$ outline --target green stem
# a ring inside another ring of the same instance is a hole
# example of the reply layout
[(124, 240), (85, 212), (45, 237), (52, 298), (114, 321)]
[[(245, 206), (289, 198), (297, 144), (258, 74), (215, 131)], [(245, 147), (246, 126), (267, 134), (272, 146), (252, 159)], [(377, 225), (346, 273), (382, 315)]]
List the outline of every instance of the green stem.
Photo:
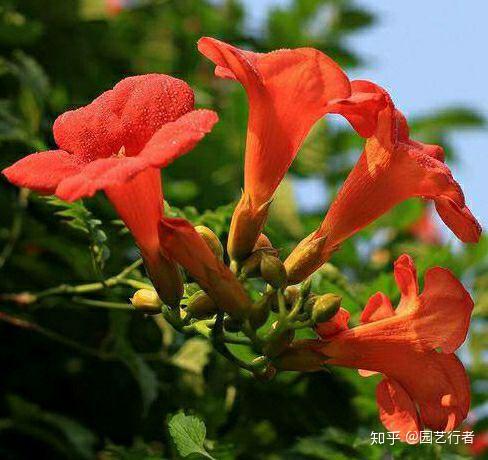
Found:
[(224, 341), (223, 320), (224, 316), (224, 312), (218, 312), (216, 322), (212, 330), (211, 336), (213, 345), (216, 351), (217, 351), (228, 360), (237, 366), (250, 372), (254, 374), (256, 370), (256, 366), (254, 366), (250, 363), (245, 362), (235, 356), (227, 347)]
[(86, 299), (82, 297), (73, 297), (73, 302), (80, 304), (94, 307), (112, 309), (117, 309), (130, 311), (134, 311), (134, 307), (133, 307), (127, 303), (115, 302), (106, 301), (90, 299)]
[(262, 349), (263, 342), (262, 340), (258, 335), (256, 331), (252, 327), (248, 319), (243, 323), (242, 327), (242, 331), (249, 339), (253, 346), (253, 350), (260, 352)]
[(298, 298), (292, 308), (287, 318), (289, 322), (293, 322), (296, 318), (300, 312), (303, 305), (303, 303), (304, 299), (302, 295), (299, 295)]
[(287, 315), (286, 303), (283, 290), (279, 289), (277, 292), (278, 303), (279, 309), (279, 321), (283, 323), (286, 319)]
[[(181, 331), (186, 334), (194, 334), (196, 333), (210, 340), (212, 339), (212, 329), (209, 328), (210, 323), (214, 323), (214, 320), (201, 320), (203, 321), (198, 321), (190, 325), (183, 327)], [(252, 344), (250, 340), (246, 338), (242, 337), (238, 337), (234, 336), (223, 331), (223, 339), (225, 343), (232, 344), (251, 346)]]
[(291, 325), (291, 328), (295, 330), (307, 328), (312, 327), (314, 324), (312, 320), (305, 320), (307, 321), (300, 322), (296, 322)]
[[(23, 293), (31, 296), (29, 303), (34, 303), (40, 299), (54, 295), (82, 294), (100, 291), (108, 287), (113, 287), (117, 285), (124, 284), (136, 288), (142, 288), (153, 287), (137, 280), (127, 279), (127, 276), (139, 267), (142, 263), (142, 259), (139, 259), (127, 267), (118, 274), (101, 282), (87, 283), (73, 286), (64, 284), (41, 291), (35, 294)], [(3, 297), (10, 299), (15, 298), (15, 294), (11, 295), (8, 294)]]

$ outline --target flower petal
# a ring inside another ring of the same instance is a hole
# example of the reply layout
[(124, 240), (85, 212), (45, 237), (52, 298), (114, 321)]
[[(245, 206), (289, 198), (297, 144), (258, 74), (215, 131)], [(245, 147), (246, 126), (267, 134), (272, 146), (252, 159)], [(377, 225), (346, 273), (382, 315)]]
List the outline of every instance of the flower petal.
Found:
[(60, 182), (67, 177), (78, 174), (82, 167), (82, 163), (79, 158), (62, 150), (52, 150), (31, 154), (21, 159), (11, 166), (1, 171), (11, 183), (21, 187), (25, 187), (44, 194), (52, 194)]
[(67, 201), (74, 201), (83, 197), (91, 197), (99, 190), (122, 185), (130, 180), (145, 169), (149, 167), (147, 163), (143, 158), (137, 156), (135, 157), (112, 157), (95, 160), (87, 164), (80, 170), (78, 174), (71, 176), (61, 181), (55, 192), (58, 197)]
[(215, 124), (218, 120), (218, 116), (215, 112), (208, 110), (194, 110), (182, 116), (176, 121), (163, 125), (151, 138), (141, 151), (140, 156), (144, 158), (150, 165), (160, 168), (167, 166), (180, 156), (193, 149), (196, 145), (206, 134), (210, 132)]
[(462, 345), (466, 337), (474, 304), (469, 294), (464, 287), (449, 270), (439, 267), (433, 267), (426, 272), (424, 278), (424, 289), (420, 297), (420, 306), (415, 314), (413, 325), (423, 345), (433, 348), (441, 348), (443, 353), (452, 353)]
[(387, 100), (383, 92), (379, 90), (377, 86), (369, 81), (356, 80), (351, 82), (352, 95), (349, 98), (329, 103), (329, 113), (335, 113), (343, 115), (351, 124), (361, 137), (369, 137), (373, 135), (377, 126), (379, 112), (385, 107)]
[(129, 181), (146, 168), (161, 168), (167, 166), (178, 157), (186, 153), (194, 147), (212, 127), (218, 118), (214, 112), (206, 110), (197, 110), (184, 115), (177, 120), (166, 124), (157, 131), (138, 155), (133, 157), (117, 156), (95, 160), (89, 163), (80, 171), (78, 175), (72, 176), (61, 182), (56, 191), (56, 195), (68, 201), (73, 201), (85, 196), (93, 196), (97, 191), (120, 186)]
[(193, 109), (194, 99), (192, 89), (181, 80), (163, 74), (149, 74), (126, 78), (121, 81), (111, 90), (105, 92), (87, 106), (63, 114), (56, 119), (53, 129), (55, 140), (62, 149), (79, 155), (89, 161), (110, 156), (118, 153), (123, 146), (127, 155), (132, 156), (137, 154), (161, 126), (175, 120)]
[(476, 219), (465, 205), (459, 204), (455, 201), (451, 199), (443, 197), (439, 197), (435, 199), (435, 206), (439, 215), (444, 222), (462, 242), (473, 243), (478, 242), (482, 228)]
[(367, 323), (376, 321), (393, 316), (395, 313), (390, 300), (387, 296), (380, 292), (378, 292), (372, 296), (371, 296), (362, 312), (360, 319), (361, 323)]
[[(250, 196), (255, 207), (259, 207), (270, 199), (293, 160), (306, 135), (316, 121), (328, 112), (328, 104), (331, 100), (349, 97), (351, 93), (350, 84), (345, 74), (335, 62), (319, 51), (309, 48), (303, 48), (291, 50), (281, 50), (265, 54), (254, 53), (241, 50), (225, 43), (211, 38), (207, 37), (200, 39), (198, 46), (200, 51), (220, 67), (219, 74), (239, 80), (248, 93), (250, 109), (246, 153), (245, 176), (245, 190)], [(296, 105), (300, 104), (300, 116), (296, 117)]]
[(418, 293), (418, 285), (416, 268), (413, 260), (408, 254), (402, 254), (394, 263), (394, 274), (396, 282), (402, 295), (407, 297), (412, 296), (416, 296)]
[(161, 249), (167, 258), (176, 262), (183, 266), (223, 311), (236, 316), (241, 316), (247, 312), (251, 304), (250, 300), (242, 286), (229, 269), (214, 254), (189, 222), (183, 219), (164, 217), (160, 223), (159, 228), (159, 235)]
[(387, 430), (392, 432), (396, 431), (400, 431), (400, 437), (403, 441), (407, 440), (406, 435), (410, 432), (414, 432), (418, 434), (421, 428), (419, 417), (414, 403), (403, 387), (396, 381), (392, 379), (385, 378), (378, 384), (376, 392), (377, 402), (379, 410), (380, 419)]
[(163, 215), (163, 199), (160, 173), (158, 169), (152, 168), (146, 168), (131, 179), (124, 183), (106, 188), (106, 193), (109, 199), (115, 208), (118, 214), (130, 230), (139, 246), (144, 253), (159, 253), (159, 248), (158, 225)]
[[(418, 363), (419, 365), (411, 369), (411, 384), (412, 388), (408, 390), (412, 397), (418, 403), (421, 419), (424, 425), (435, 431), (451, 431), (458, 427), (466, 418), (469, 410), (470, 402), (470, 394), (469, 381), (463, 365), (454, 354), (446, 354), (433, 351), (431, 358)], [(417, 379), (422, 373), (422, 379)]]
[[(323, 363), (358, 369), (361, 375), (371, 375), (374, 371), (383, 374), (387, 380), (379, 386), (378, 401), (382, 420), (388, 429), (405, 431), (405, 426), (414, 420), (412, 407), (419, 406), (420, 424), (437, 431), (448, 431), (458, 427), (468, 414), (470, 400), (469, 382), (462, 364), (453, 352), (460, 347), (466, 336), (473, 305), (471, 298), (460, 282), (446, 269), (435, 267), (426, 272), (423, 292), (418, 296), (415, 266), (410, 257), (403, 255), (395, 263), (395, 274), (404, 300), (408, 301), (392, 313), (391, 304), (379, 293), (371, 298), (363, 313), (362, 325), (336, 332), (326, 323), (318, 326), (325, 328), (319, 332), (321, 339), (313, 341), (297, 341), (294, 345), (296, 349), (306, 348), (323, 355)], [(332, 325), (338, 321), (334, 317)]]
[(329, 342), (324, 344), (320, 350), (325, 357), (324, 362), (328, 364), (368, 370), (379, 372), (400, 384), (420, 410), (420, 419), (424, 425), (434, 430), (445, 431), (454, 429), (464, 420), (468, 413), (470, 397), (468, 379), (461, 363), (454, 354), (440, 353), (434, 350), (427, 350), (417, 347), (415, 340), (408, 340), (386, 326), (376, 329), (382, 322), (375, 322), (351, 329), (336, 336)]
[(319, 336), (324, 340), (329, 339), (339, 333), (343, 331), (348, 330), (348, 322), (350, 317), (350, 313), (346, 310), (341, 307), (334, 317), (327, 322), (321, 323), (316, 326), (316, 331)]
[(417, 306), (418, 288), (418, 284), (416, 268), (412, 258), (406, 254), (402, 254), (394, 263), (394, 272), (395, 280), (401, 294), (401, 300), (396, 310), (396, 314), (404, 313), (416, 307)]

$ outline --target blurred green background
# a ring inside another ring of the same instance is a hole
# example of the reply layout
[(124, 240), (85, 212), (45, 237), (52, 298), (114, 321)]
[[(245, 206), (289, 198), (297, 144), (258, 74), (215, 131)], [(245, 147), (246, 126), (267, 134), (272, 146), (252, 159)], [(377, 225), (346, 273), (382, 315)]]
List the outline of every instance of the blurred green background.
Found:
[[(124, 312), (90, 307), (73, 297), (50, 297), (29, 306), (11, 302), (8, 293), (38, 291), (64, 283), (90, 282), (101, 276), (92, 264), (93, 248), (104, 253), (100, 264), (105, 276), (112, 276), (138, 256), (132, 241), (101, 194), (85, 203), (80, 219), (94, 231), (79, 231), (72, 217), (55, 214), (61, 209), (47, 199), (21, 193), (2, 179), (0, 186), (0, 459), (179, 458), (166, 426), (169, 417), (181, 410), (197, 415), (207, 426), (207, 448), (216, 459), (469, 458), (475, 453), (461, 446), (370, 446), (370, 431), (381, 431), (374, 396), (376, 379), (361, 379), (355, 372), (342, 370), (312, 375), (284, 374), (269, 383), (257, 382), (219, 357), (200, 339), (185, 341), (160, 320)], [(167, 73), (186, 80), (194, 88), (198, 106), (216, 109), (221, 119), (212, 133), (194, 150), (165, 171), (165, 198), (194, 222), (208, 225), (225, 239), (233, 204), (240, 192), (248, 103), (240, 85), (214, 78), (212, 65), (196, 51), (196, 41), (205, 34), (261, 52), (284, 47), (313, 46), (335, 58), (349, 73), (366, 77), (367, 57), (357, 55), (350, 41), (385, 18), (350, 0), (292, 0), (261, 15), (260, 28), (251, 27), (256, 2), (191, 0), (118, 1), (84, 0), (0, 0), (0, 165), (1, 169), (28, 153), (54, 146), (51, 129), (54, 118), (65, 110), (83, 105), (126, 76), (151, 72)], [(410, 199), (350, 240), (313, 281), (317, 292), (337, 292), (344, 297), (344, 305), (356, 316), (370, 295), (381, 289), (394, 300), (398, 297), (391, 272), (392, 262), (401, 252), (410, 252), (422, 273), (428, 266), (439, 265), (452, 269), (465, 283), (477, 302), (470, 337), (461, 354), (471, 376), (473, 401), (469, 424), (482, 434), (488, 427), (486, 399), (488, 382), (486, 321), (488, 313), (487, 239), (476, 246), (442, 245), (411, 230), (426, 210), (421, 201)], [(327, 205), (360, 153), (362, 142), (347, 126), (334, 119), (315, 125), (274, 202), (267, 233), (284, 256), (320, 222)], [(484, 127), (484, 119), (475, 108), (453, 106), (411, 119), (414, 137), (445, 146), (450, 165), (459, 160), (451, 135), (460, 129)], [(119, 287), (92, 299), (126, 303), (132, 291)], [(311, 206), (301, 197), (316, 195)]]

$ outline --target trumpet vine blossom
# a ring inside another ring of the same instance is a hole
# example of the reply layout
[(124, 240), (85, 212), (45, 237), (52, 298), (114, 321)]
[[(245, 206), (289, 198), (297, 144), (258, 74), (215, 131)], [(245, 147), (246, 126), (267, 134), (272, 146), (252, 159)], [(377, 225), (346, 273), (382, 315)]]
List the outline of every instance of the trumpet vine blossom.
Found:
[(212, 38), (205, 37), (199, 40), (198, 49), (216, 65), (215, 74), (220, 77), (238, 80), (246, 90), (249, 102), (249, 113), (245, 159), (244, 192), (234, 212), (230, 232), (228, 247), (231, 258), (241, 260), (250, 254), (265, 223), (268, 209), (274, 193), (290, 166), (305, 138), (315, 122), (328, 113), (342, 113), (362, 136), (369, 136), (375, 129), (377, 113), (385, 103), (381, 94), (363, 92), (361, 83), (352, 85), (338, 64), (321, 52), (312, 48), (284, 49), (265, 54), (242, 50)]
[(308, 361), (310, 370), (316, 370), (325, 364), (357, 368), (364, 377), (380, 373), (383, 377), (377, 387), (377, 400), (381, 420), (389, 431), (399, 431), (401, 439), (408, 440), (407, 432), (416, 432), (412, 439), (419, 439), (418, 432), (425, 427), (437, 431), (452, 431), (467, 417), (470, 401), (469, 383), (464, 367), (454, 353), (465, 340), (473, 307), (473, 301), (460, 282), (446, 269), (435, 267), (426, 272), (423, 291), (419, 294), (417, 275), (412, 259), (403, 254), (395, 263), (394, 271), (396, 282), (401, 293), (401, 300), (395, 310), (388, 297), (381, 293), (372, 296), (361, 315), (361, 325), (351, 328), (347, 325), (349, 313), (342, 308), (331, 321), (318, 325), (316, 329), (320, 339), (298, 342), (281, 357), (281, 366), (290, 369), (294, 368), (298, 356), (302, 364)]
[(92, 196), (99, 190), (103, 190), (133, 235), (142, 253), (148, 273), (162, 299), (172, 305), (177, 304), (182, 294), (182, 280), (177, 266), (162, 256), (159, 243), (158, 224), (163, 215), (163, 199), (160, 175), (160, 169), (167, 166), (177, 158), (191, 150), (212, 128), (217, 120), (216, 113), (206, 110), (194, 110), (194, 98), (192, 89), (183, 81), (166, 75), (150, 74), (126, 78), (121, 81), (112, 89), (102, 94), (87, 106), (62, 114), (56, 119), (53, 129), (54, 137), (59, 149), (31, 154), (4, 170), (3, 174), (14, 184), (45, 194), (54, 194), (63, 200), (70, 201)]
[[(401, 296), (397, 308), (381, 291), (371, 297), (362, 313), (360, 326), (348, 327), (349, 313), (341, 307), (338, 295), (313, 295), (309, 281), (300, 287), (289, 285), (301, 282), (327, 261), (343, 242), (397, 204), (413, 196), (431, 200), (443, 221), (462, 242), (478, 242), (481, 228), (466, 205), (461, 189), (444, 163), (443, 148), (411, 140), (407, 123), (385, 90), (368, 81), (350, 81), (337, 63), (316, 49), (306, 48), (280, 50), (264, 54), (243, 50), (206, 36), (197, 43), (200, 51), (214, 63), (216, 76), (240, 81), (247, 94), (249, 103), (243, 194), (229, 224), (228, 258), (218, 237), (207, 227), (194, 228), (187, 220), (164, 215), (161, 170), (192, 149), (217, 123), (217, 114), (208, 110), (195, 110), (193, 90), (183, 81), (166, 75), (154, 74), (126, 78), (84, 107), (64, 113), (54, 123), (53, 131), (57, 149), (30, 154), (3, 171), (10, 183), (71, 202), (103, 191), (131, 232), (140, 249), (149, 276), (157, 293), (145, 285), (130, 301), (144, 314), (161, 314), (182, 334), (206, 336), (223, 356), (262, 379), (272, 378), (279, 370), (317, 371), (328, 365), (358, 369), (362, 377), (381, 376), (375, 392), (381, 420), (389, 431), (398, 431), (402, 440), (418, 439), (420, 430), (451, 431), (466, 418), (470, 402), (469, 382), (463, 366), (455, 353), (467, 336), (473, 304), (469, 294), (449, 270), (438, 267), (426, 271), (423, 291), (419, 292), (416, 269), (409, 255), (403, 255), (394, 263), (394, 274)], [(332, 203), (320, 227), (297, 245), (284, 263), (262, 230), (274, 194), (314, 123), (328, 113), (342, 114), (365, 141), (364, 151)], [(105, 282), (49, 289), (37, 295), (6, 296), (29, 303), (51, 294), (95, 292), (118, 283), (140, 286), (137, 280), (122, 279), (138, 262)], [(439, 242), (425, 214), (416, 231), (429, 242)], [(227, 344), (247, 346), (256, 356), (245, 362)], [(316, 333), (316, 339), (295, 341), (295, 330), (311, 327)], [(185, 292), (181, 267), (187, 271), (187, 298), (179, 305)], [(202, 289), (191, 295), (194, 280)], [(94, 305), (108, 305), (99, 299)], [(272, 310), (277, 311), (271, 326)]]
[(286, 260), (285, 264), (291, 282), (300, 282), (326, 262), (342, 242), (379, 217), (397, 204), (411, 197), (422, 197), (434, 201), (436, 209), (442, 219), (462, 242), (477, 242), (481, 232), (481, 227), (466, 205), (463, 193), (459, 185), (454, 179), (449, 169), (444, 163), (444, 151), (440, 146), (421, 143), (410, 138), (408, 125), (405, 118), (395, 107), (386, 91), (373, 83), (361, 82), (362, 91), (383, 95), (388, 103), (379, 113), (377, 126), (374, 132), (366, 141), (364, 150), (329, 209), (320, 227), (300, 243)]

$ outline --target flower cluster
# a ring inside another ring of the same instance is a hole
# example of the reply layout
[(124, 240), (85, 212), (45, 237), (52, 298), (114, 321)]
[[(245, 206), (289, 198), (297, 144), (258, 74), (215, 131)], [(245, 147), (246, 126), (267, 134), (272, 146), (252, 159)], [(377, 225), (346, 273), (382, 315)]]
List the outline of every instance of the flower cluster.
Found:
[[(306, 281), (301, 288), (292, 285), (303, 282), (327, 261), (342, 242), (401, 202), (413, 196), (432, 200), (441, 219), (462, 242), (478, 242), (481, 228), (465, 204), (462, 191), (445, 164), (443, 148), (411, 140), (407, 122), (384, 89), (369, 81), (351, 81), (337, 63), (316, 49), (304, 48), (260, 54), (240, 49), (212, 38), (201, 38), (197, 49), (216, 65), (215, 75), (240, 82), (248, 95), (249, 109), (243, 193), (233, 213), (227, 245), (230, 266), (225, 263), (219, 240), (208, 228), (194, 228), (187, 220), (165, 216), (160, 170), (191, 150), (211, 130), (219, 117), (211, 110), (195, 110), (193, 91), (184, 81), (165, 75), (153, 74), (126, 78), (86, 106), (60, 115), (52, 127), (58, 149), (28, 155), (2, 172), (15, 185), (72, 201), (103, 191), (134, 237), (157, 295), (141, 292), (132, 299), (161, 313), (161, 302), (176, 326), (187, 327), (204, 317), (215, 317), (212, 326), (237, 323), (261, 355), (253, 365), (262, 367), (261, 376), (271, 376), (279, 370), (316, 371), (328, 364), (356, 368), (364, 375), (382, 374), (376, 396), (381, 419), (387, 430), (398, 431), (403, 440), (406, 433), (426, 428), (445, 431), (456, 429), (466, 416), (470, 399), (469, 384), (464, 368), (454, 354), (466, 337), (473, 305), (470, 295), (448, 270), (437, 267), (427, 271), (421, 295), (413, 262), (406, 254), (396, 260), (394, 273), (402, 298), (396, 309), (382, 292), (374, 295), (364, 309), (359, 327), (348, 328), (349, 313), (340, 306), (340, 298), (327, 294), (313, 299)], [(342, 186), (318, 229), (300, 242), (283, 263), (263, 231), (272, 198), (313, 125), (328, 113), (341, 114), (365, 141), (363, 153)], [(251, 301), (244, 280), (257, 274), (270, 285), (257, 302)], [(292, 341), (297, 324), (313, 327), (318, 337), (314, 340)], [(184, 293), (184, 269), (203, 289), (189, 298)], [(258, 334), (274, 307), (279, 311), (278, 320), (266, 334)]]

